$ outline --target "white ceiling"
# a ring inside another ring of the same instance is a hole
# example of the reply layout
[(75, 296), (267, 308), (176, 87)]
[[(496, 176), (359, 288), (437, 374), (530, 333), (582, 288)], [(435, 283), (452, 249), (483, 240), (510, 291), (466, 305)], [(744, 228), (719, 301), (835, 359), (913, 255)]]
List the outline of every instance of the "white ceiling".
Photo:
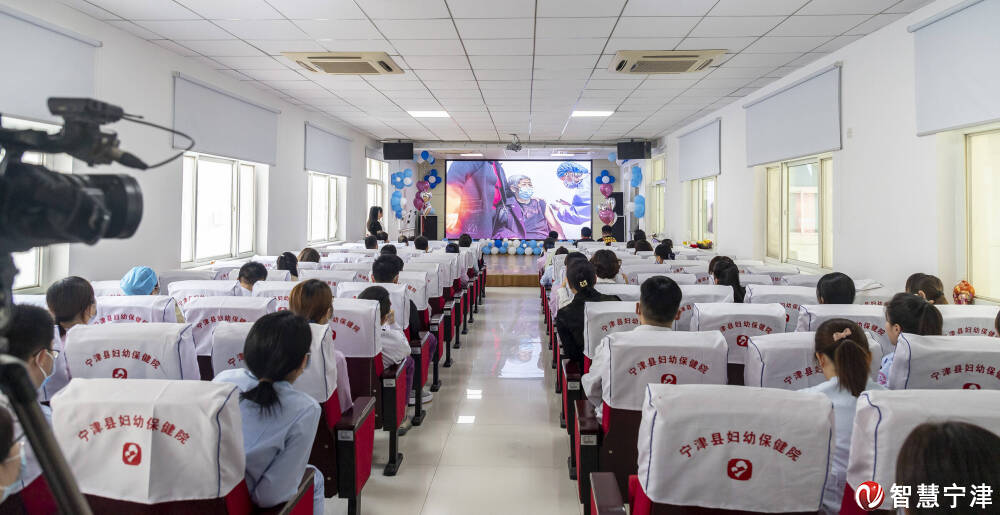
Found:
[[(144, 0), (62, 0), (66, 4), (163, 47), (196, 60), (310, 110), (325, 113), (380, 139), (408, 139), (422, 141), (505, 141), (516, 132), (524, 142), (608, 143), (625, 138), (655, 138), (742, 96), (919, 8), (928, 0)], [(693, 74), (636, 76), (609, 72), (606, 67), (617, 50), (681, 50), (726, 48), (727, 53), (710, 68)], [(279, 54), (283, 51), (386, 51), (406, 72), (400, 76), (321, 76), (310, 74)], [(406, 110), (447, 110), (452, 118), (414, 119)], [(608, 118), (569, 118), (573, 109), (616, 111)]]

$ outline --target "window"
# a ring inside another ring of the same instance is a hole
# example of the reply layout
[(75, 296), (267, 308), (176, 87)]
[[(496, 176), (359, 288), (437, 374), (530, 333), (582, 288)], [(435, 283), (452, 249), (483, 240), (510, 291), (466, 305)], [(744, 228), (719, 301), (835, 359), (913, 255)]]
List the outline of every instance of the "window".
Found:
[(784, 262), (832, 268), (832, 157), (813, 157), (801, 160), (774, 164), (766, 168), (767, 221), (766, 240), (766, 253), (769, 258)]
[(968, 211), (967, 248), (969, 280), (975, 287), (977, 296), (994, 302), (1000, 300), (1000, 218), (1000, 146), (1000, 130), (970, 134), (966, 136), (967, 182), (967, 207)]
[(362, 223), (367, 224), (367, 214), (372, 206), (380, 206), (385, 210), (386, 201), (385, 192), (388, 186), (389, 176), (389, 163), (369, 158), (367, 160), (367, 200), (365, 218)]
[(717, 205), (716, 177), (710, 177), (688, 181), (691, 212), (691, 228), (689, 232), (689, 240), (694, 241), (710, 240), (715, 241)]
[(341, 190), (338, 177), (313, 172), (309, 172), (309, 219), (308, 224), (309, 230), (308, 239), (309, 243), (323, 242), (338, 239), (338, 210), (342, 203), (339, 196)]
[(264, 165), (188, 152), (183, 159), (182, 233), (181, 250), (182, 261), (186, 263), (200, 263), (222, 258), (238, 257), (254, 254), (256, 204), (255, 185), (257, 167)]
[(652, 170), (652, 180), (647, 194), (646, 205), (647, 203), (646, 222), (647, 231), (651, 234), (660, 234), (665, 232), (665, 215), (664, 210), (666, 186), (665, 167), (665, 160), (662, 155), (651, 160)]

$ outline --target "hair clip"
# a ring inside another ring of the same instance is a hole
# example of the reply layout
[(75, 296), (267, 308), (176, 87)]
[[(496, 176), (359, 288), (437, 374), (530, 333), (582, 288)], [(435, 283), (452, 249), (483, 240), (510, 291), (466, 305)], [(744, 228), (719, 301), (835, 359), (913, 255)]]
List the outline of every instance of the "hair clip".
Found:
[(833, 341), (836, 342), (841, 340), (847, 337), (852, 335), (852, 332), (850, 328), (845, 328), (843, 331), (833, 334)]
[(580, 282), (580, 286), (582, 287), (586, 287), (588, 285), (588, 281), (587, 280), (583, 280)]

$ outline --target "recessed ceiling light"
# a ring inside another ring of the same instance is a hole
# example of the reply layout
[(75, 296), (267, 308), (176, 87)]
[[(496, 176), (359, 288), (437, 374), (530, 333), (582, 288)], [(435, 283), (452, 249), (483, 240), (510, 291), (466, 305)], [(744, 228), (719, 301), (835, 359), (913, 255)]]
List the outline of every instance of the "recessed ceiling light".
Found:
[(483, 153), (464, 153), (459, 155), (462, 157), (483, 157)]
[(615, 111), (587, 111), (575, 110), (571, 113), (571, 117), (607, 117), (612, 115)]
[(412, 117), (419, 118), (446, 118), (450, 115), (445, 111), (407, 111)]

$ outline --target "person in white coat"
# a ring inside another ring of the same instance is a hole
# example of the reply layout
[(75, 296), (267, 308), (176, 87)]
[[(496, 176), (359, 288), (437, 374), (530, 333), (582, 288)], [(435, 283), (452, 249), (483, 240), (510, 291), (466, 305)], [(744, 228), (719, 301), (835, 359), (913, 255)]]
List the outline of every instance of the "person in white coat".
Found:
[(57, 281), (48, 288), (46, 294), (46, 303), (56, 325), (55, 332), (58, 338), (55, 342), (54, 348), (59, 354), (53, 374), (42, 387), (39, 392), (42, 401), (47, 401), (67, 384), (71, 378), (63, 351), (68, 331), (78, 325), (87, 325), (96, 316), (97, 312), (95, 293), (91, 284), (85, 279), (75, 276), (70, 276)]
[(815, 334), (815, 357), (827, 381), (800, 391), (822, 393), (831, 399), (834, 409), (834, 447), (822, 500), (822, 514), (839, 514), (846, 481), (846, 473), (857, 398), (863, 391), (885, 389), (871, 379), (870, 368), (872, 358), (864, 331), (853, 321), (836, 317), (821, 324)]

